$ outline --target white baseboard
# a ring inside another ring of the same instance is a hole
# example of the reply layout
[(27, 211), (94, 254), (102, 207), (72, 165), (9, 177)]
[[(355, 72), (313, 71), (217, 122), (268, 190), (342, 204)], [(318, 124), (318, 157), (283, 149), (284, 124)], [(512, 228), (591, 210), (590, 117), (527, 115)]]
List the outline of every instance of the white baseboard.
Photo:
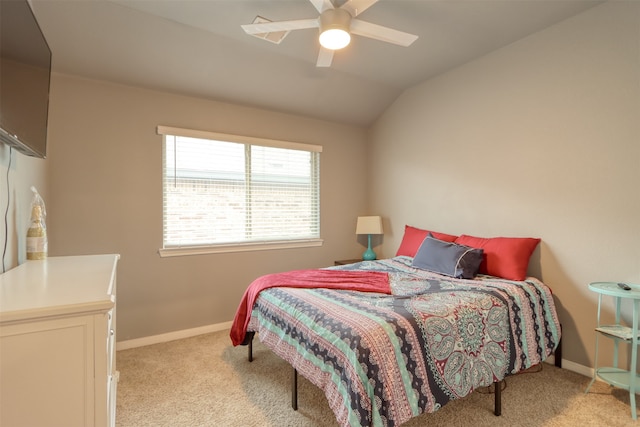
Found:
[(594, 369), (586, 366), (582, 365), (563, 359), (562, 362), (562, 368), (592, 378), (594, 374)]
[(168, 333), (129, 340), (118, 342), (116, 344), (116, 349), (117, 351), (167, 342), (191, 337), (208, 333), (216, 332), (231, 328), (232, 322), (231, 321), (184, 330), (176, 331)]

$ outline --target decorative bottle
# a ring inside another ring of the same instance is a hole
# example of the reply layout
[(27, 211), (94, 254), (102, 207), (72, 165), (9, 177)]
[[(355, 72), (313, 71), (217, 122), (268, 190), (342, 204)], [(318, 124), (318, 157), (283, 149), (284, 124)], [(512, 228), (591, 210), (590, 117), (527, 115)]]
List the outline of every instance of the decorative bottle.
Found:
[(48, 242), (47, 238), (45, 217), (46, 213), (44, 203), (34, 187), (31, 188), (34, 193), (34, 199), (32, 205), (30, 226), (27, 232), (27, 240), (26, 244), (27, 248), (27, 260), (41, 260), (46, 259), (48, 250)]

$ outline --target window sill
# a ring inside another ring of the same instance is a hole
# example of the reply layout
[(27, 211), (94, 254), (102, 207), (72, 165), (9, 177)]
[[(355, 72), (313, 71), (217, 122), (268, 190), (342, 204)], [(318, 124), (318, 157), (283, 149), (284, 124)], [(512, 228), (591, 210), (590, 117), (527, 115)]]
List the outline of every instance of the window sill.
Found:
[(324, 240), (320, 239), (311, 239), (307, 240), (286, 241), (276, 242), (262, 242), (256, 243), (234, 244), (203, 246), (190, 246), (178, 247), (160, 248), (158, 252), (161, 258), (168, 257), (198, 255), (221, 253), (246, 252), (250, 251), (269, 250), (285, 249), (307, 247), (315, 247), (322, 246)]

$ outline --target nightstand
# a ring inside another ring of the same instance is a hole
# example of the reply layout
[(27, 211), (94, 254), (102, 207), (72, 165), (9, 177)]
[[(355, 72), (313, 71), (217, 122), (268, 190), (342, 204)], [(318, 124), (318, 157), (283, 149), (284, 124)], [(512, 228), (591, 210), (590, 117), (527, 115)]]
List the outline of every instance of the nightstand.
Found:
[(361, 259), (346, 259), (344, 260), (338, 260), (334, 261), (334, 263), (336, 266), (341, 265), (345, 265), (355, 263), (364, 261)]
[[(586, 394), (598, 376), (609, 384), (629, 391), (630, 397), (631, 415), (633, 419), (637, 420), (635, 397), (635, 393), (640, 391), (640, 377), (636, 370), (637, 363), (640, 305), (640, 285), (626, 284), (632, 289), (628, 290), (623, 289), (615, 282), (594, 282), (589, 284), (589, 290), (599, 293), (596, 333), (594, 368), (594, 377), (585, 391)], [(598, 367), (599, 337), (602, 336), (614, 340), (613, 367)], [(604, 295), (615, 297), (615, 324), (601, 324), (602, 300)], [(631, 345), (631, 358), (628, 369), (618, 368), (618, 348), (620, 341)], [(621, 324), (621, 308), (623, 300), (628, 300), (633, 304), (632, 327)]]

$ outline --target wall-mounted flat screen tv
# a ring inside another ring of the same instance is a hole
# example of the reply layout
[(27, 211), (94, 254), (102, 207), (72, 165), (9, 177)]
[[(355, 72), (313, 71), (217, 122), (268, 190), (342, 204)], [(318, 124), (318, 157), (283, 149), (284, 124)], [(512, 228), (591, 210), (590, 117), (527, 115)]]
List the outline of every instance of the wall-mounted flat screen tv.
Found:
[(27, 0), (0, 0), (0, 141), (14, 147), (25, 155), (46, 158), (48, 112), (51, 65), (51, 51)]

